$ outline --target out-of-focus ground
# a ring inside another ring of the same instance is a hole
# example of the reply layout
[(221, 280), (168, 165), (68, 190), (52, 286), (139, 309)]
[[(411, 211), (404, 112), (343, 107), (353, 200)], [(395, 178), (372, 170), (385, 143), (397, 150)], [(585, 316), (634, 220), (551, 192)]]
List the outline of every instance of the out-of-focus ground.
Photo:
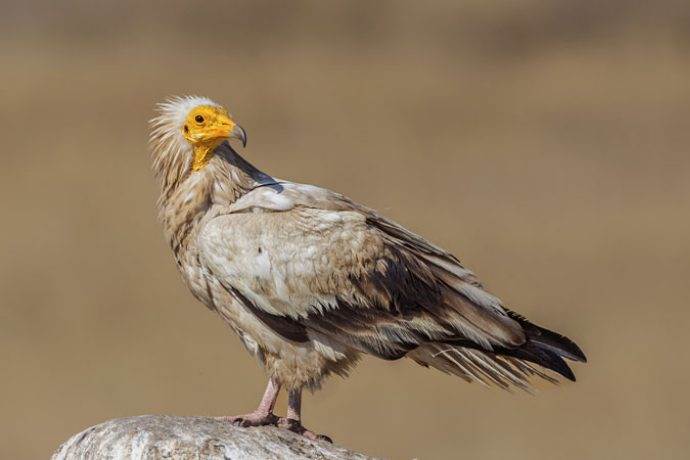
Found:
[(173, 94), (205, 94), (225, 104), (250, 134), (246, 158), (275, 175), (335, 189), (377, 209), (460, 256), (505, 303), (539, 323), (569, 335), (586, 350), (591, 363), (574, 366), (579, 382), (543, 388), (537, 397), (491, 390), (403, 362), (364, 361), (348, 380), (333, 379), (305, 402), (306, 424), (350, 448), (393, 459), (576, 459), (687, 458), (690, 453), (690, 363), (686, 351), (690, 312), (690, 12), (688, 2), (488, 1), (461, 2), (178, 2), (3, 2), (0, 18), (0, 126), (2, 133), (0, 256), (0, 458), (42, 459), (71, 434), (104, 419), (146, 413), (223, 415), (252, 409), (264, 387), (264, 374), (219, 319), (193, 299), (183, 286), (155, 218), (156, 187), (149, 170), (146, 127), (155, 103)]

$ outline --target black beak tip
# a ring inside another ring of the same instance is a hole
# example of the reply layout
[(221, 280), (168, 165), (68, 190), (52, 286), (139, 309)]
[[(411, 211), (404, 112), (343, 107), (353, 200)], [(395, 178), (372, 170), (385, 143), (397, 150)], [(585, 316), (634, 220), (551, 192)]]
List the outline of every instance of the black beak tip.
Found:
[(245, 147), (246, 149), (247, 141), (247, 134), (245, 130), (241, 127), (239, 127), (239, 128), (241, 132), (241, 141), (244, 149)]

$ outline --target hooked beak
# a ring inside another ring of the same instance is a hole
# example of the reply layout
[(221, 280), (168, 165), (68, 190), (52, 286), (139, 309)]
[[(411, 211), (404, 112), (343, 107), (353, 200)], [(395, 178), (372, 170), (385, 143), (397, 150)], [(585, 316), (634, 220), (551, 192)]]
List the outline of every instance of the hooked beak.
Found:
[(227, 113), (220, 113), (218, 116), (214, 124), (205, 135), (206, 139), (216, 140), (231, 139), (239, 139), (242, 143), (243, 147), (246, 147), (247, 141), (247, 135), (245, 130), (237, 124), (232, 119)]
[(232, 138), (240, 140), (242, 143), (243, 147), (246, 147), (247, 141), (247, 135), (245, 130), (240, 126), (236, 124), (235, 124), (228, 138)]

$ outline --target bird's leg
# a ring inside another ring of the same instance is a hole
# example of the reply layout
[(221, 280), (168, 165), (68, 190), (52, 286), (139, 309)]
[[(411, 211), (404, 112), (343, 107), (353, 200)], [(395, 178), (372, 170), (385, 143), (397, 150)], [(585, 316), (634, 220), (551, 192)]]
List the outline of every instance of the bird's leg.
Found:
[(303, 436), (311, 440), (322, 440), (332, 443), (331, 438), (325, 435), (318, 435), (304, 427), (301, 422), (301, 403), (302, 389), (291, 389), (288, 394), (288, 400), (287, 417), (279, 419), (279, 426), (287, 429)]
[(253, 412), (243, 415), (238, 416), (222, 417), (223, 420), (229, 421), (235, 425), (245, 427), (255, 426), (274, 425), (278, 425), (278, 417), (272, 413), (281, 387), (280, 383), (273, 378), (270, 378), (263, 396), (259, 405)]

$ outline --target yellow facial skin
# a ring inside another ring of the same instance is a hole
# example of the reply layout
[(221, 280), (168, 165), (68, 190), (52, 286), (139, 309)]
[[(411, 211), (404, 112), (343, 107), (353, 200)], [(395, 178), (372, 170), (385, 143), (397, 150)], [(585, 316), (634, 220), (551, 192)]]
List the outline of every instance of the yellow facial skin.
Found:
[(216, 147), (225, 140), (233, 137), (239, 139), (246, 145), (246, 135), (243, 129), (233, 121), (226, 110), (221, 107), (205, 105), (197, 107), (190, 111), (182, 128), (182, 134), (193, 147), (194, 155), (192, 169), (197, 171), (204, 167), (210, 160)]

